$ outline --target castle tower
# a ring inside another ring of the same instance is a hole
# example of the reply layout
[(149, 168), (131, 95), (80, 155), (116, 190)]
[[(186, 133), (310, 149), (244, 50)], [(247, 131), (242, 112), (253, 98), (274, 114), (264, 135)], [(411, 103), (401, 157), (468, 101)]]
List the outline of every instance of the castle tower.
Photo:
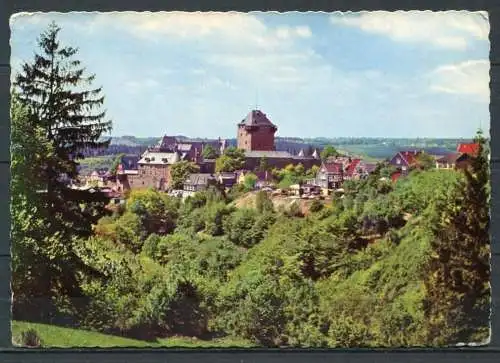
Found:
[(247, 151), (275, 151), (274, 139), (274, 135), (277, 130), (277, 128), (267, 117), (261, 110), (253, 110), (238, 124), (237, 147)]

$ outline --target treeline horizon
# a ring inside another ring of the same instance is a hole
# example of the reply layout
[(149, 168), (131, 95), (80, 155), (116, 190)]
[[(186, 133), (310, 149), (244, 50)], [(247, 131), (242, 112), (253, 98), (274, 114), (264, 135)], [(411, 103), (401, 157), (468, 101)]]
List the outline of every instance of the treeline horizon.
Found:
[[(455, 141), (459, 142), (472, 141), (472, 137), (371, 137), (367, 136), (337, 137), (308, 137), (280, 136), (276, 136), (275, 140), (302, 142), (311, 142), (322, 143), (326, 142), (349, 143), (364, 143), (368, 142), (375, 143), (382, 141), (417, 142), (433, 141), (440, 142)], [(122, 141), (126, 140), (131, 141), (135, 141), (143, 143), (156, 142), (160, 140), (165, 135), (159, 136), (136, 136), (128, 134), (121, 135), (116, 135), (102, 136), (102, 139), (116, 139)], [(166, 134), (180, 140), (191, 141), (200, 141), (217, 140), (218, 138), (203, 137), (199, 136), (173, 135)], [(221, 140), (234, 141), (238, 140), (234, 137), (227, 138), (221, 137)], [(484, 138), (487, 140), (490, 138), (486, 137)]]

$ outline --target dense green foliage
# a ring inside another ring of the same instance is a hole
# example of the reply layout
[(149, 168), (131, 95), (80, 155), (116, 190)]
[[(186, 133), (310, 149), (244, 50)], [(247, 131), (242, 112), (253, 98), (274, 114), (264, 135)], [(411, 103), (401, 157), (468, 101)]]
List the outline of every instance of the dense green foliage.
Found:
[(85, 70), (75, 58), (78, 49), (61, 46), (58, 40), (59, 29), (53, 22), (38, 40), (39, 53), (35, 53), (33, 62), (23, 64), (22, 70), (15, 78), (11, 112), (12, 124), (12, 237), (13, 241), (12, 256), (14, 304), (13, 314), (33, 318), (49, 318), (57, 300), (59, 305), (70, 299), (83, 301), (80, 281), (85, 277), (99, 278), (101, 274), (84, 263), (75, 252), (77, 238), (89, 238), (92, 233), (92, 227), (104, 214), (108, 199), (101, 193), (92, 193), (68, 188), (67, 181), (78, 176), (78, 160), (83, 157), (82, 150), (88, 148), (100, 149), (107, 146), (108, 142), (99, 141), (101, 134), (111, 130), (111, 121), (104, 121), (105, 113), (101, 109), (104, 99), (99, 88), (88, 89), (94, 79), (94, 75), (86, 76)]
[(203, 148), (202, 155), (202, 157), (205, 159), (216, 159), (218, 156), (218, 152), (212, 145), (208, 144)]
[(278, 181), (278, 188), (287, 188), (294, 184), (302, 183), (309, 178), (314, 178), (319, 168), (318, 166), (314, 165), (308, 170), (305, 170), (304, 166), (300, 163), (296, 165), (291, 164), (282, 169), (276, 169), (272, 170), (274, 178)]
[(257, 181), (258, 181), (258, 177), (253, 173), (247, 173), (244, 178), (244, 180), (243, 185), (246, 191), (250, 191), (254, 189)]
[(330, 145), (328, 145), (322, 150), (320, 155), (322, 160), (325, 160), (330, 157), (335, 157), (339, 155), (339, 153), (334, 146)]
[(234, 147), (230, 147), (225, 149), (223, 153), (220, 157), (216, 159), (216, 172), (231, 172), (242, 169), (245, 163), (245, 155), (243, 150)]
[(191, 173), (195, 173), (199, 172), (199, 166), (193, 162), (187, 161), (180, 161), (171, 166), (170, 173), (171, 187), (174, 189), (182, 189), (184, 182)]
[[(229, 200), (215, 188), (196, 194), (183, 201), (152, 190), (131, 192), (123, 213), (103, 218), (95, 228), (95, 236), (81, 242), (79, 253), (87, 264), (107, 276), (106, 281), (90, 280), (81, 285), (90, 302), (80, 322), (82, 328), (148, 340), (180, 335), (211, 339), (224, 336), (233, 337), (268, 346), (395, 346), (457, 343), (457, 334), (442, 328), (449, 323), (437, 319), (429, 320), (433, 314), (444, 315), (449, 309), (429, 294), (429, 269), (434, 255), (440, 254), (435, 219), (447, 218), (435, 205), (454, 205), (468, 179), (460, 171), (416, 171), (394, 184), (380, 179), (379, 175), (347, 184), (345, 197), (318, 208), (308, 218), (286, 211), (275, 211), (266, 192), (258, 192), (254, 208), (234, 208)], [(488, 337), (485, 321), (457, 320), (455, 328), (468, 334), (464, 339), (484, 340)], [(474, 310), (487, 310), (489, 299), (472, 298)], [(436, 285), (437, 295), (456, 296), (449, 285)], [(477, 280), (485, 284), (484, 277), (471, 272)], [(440, 328), (439, 341), (431, 335)], [(456, 297), (454, 310), (461, 308)], [(468, 255), (459, 252), (457, 258)]]
[[(471, 340), (484, 342), (488, 338), (489, 288), (489, 179), (487, 157), (484, 152), (464, 171), (417, 168), (396, 183), (387, 178), (393, 170), (383, 163), (367, 179), (345, 182), (343, 195), (334, 195), (330, 202), (314, 201), (306, 214), (296, 200), (277, 207), (265, 191), (246, 193), (255, 197), (253, 206), (238, 206), (239, 186), (230, 192), (214, 186), (183, 200), (155, 190), (132, 190), (123, 206), (110, 215), (104, 214), (105, 201), (67, 191), (57, 177), (63, 172), (74, 176), (76, 163), (70, 156), (80, 147), (99, 147), (93, 138), (110, 125), (99, 123), (102, 114), (93, 115), (78, 102), (99, 92), (78, 95), (56, 87), (50, 102), (39, 105), (29, 97), (39, 83), (34, 81), (51, 64), (37, 55), (38, 71), (27, 65), (19, 82), (23, 97), (15, 98), (12, 107), (12, 212), (14, 318), (39, 323), (77, 326), (83, 345), (138, 344), (134, 337), (155, 347), (181, 336), (199, 339), (199, 345), (224, 345), (224, 341), (270, 346), (334, 347), (446, 345)], [(48, 325), (17, 323), (21, 340), (37, 342), (40, 336), (42, 345), (58, 345), (48, 333), (65, 334)], [(314, 173), (299, 165), (272, 171), (282, 187), (303, 181)], [(242, 151), (230, 147), (217, 161), (218, 172), (240, 169), (244, 160)], [(60, 48), (55, 39), (58, 30), (53, 27), (40, 39), (45, 51), (63, 59), (74, 54), (74, 49)], [(52, 75), (60, 83), (78, 81), (82, 72)], [(71, 104), (74, 112), (60, 120), (63, 104)], [(181, 163), (173, 178), (180, 178), (190, 165)], [(56, 133), (63, 122), (69, 122), (72, 132)], [(106, 337), (95, 332), (115, 335), (108, 342)], [(481, 134), (476, 140), (486, 148)], [(89, 99), (89, 106), (102, 101)]]

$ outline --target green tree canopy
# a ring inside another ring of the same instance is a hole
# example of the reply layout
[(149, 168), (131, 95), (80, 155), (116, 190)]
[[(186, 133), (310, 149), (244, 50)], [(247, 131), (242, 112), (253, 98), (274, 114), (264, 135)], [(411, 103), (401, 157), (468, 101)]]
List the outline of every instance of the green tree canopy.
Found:
[[(472, 160), (470, 167), (464, 170), (464, 179), (459, 185), (458, 194), (453, 195), (447, 203), (441, 203), (435, 206), (432, 226), (436, 237), (431, 244), (433, 253), (429, 263), (429, 272), (426, 276), (425, 282), (428, 292), (425, 302), (428, 338), (433, 344), (449, 344), (474, 340), (485, 340), (489, 333), (487, 328), (489, 323), (491, 294), (490, 285), (490, 241), (489, 232), (490, 220), (489, 211), (490, 191), (489, 164), (485, 146), (486, 140), (479, 131), (474, 140), (480, 145), (479, 156)], [(478, 331), (478, 327), (482, 327), (482, 331)]]
[(173, 189), (182, 189), (184, 182), (191, 173), (196, 173), (200, 170), (198, 165), (192, 162), (183, 160), (175, 163), (171, 167), (170, 172), (171, 184), (170, 184)]
[(247, 173), (244, 178), (244, 186), (247, 191), (253, 190), (255, 187), (258, 177), (253, 173)]
[(238, 149), (234, 147), (230, 147), (225, 149), (223, 155), (216, 159), (216, 172), (231, 172), (242, 169), (245, 164), (245, 155), (244, 150)]
[(202, 155), (202, 157), (205, 159), (216, 159), (218, 155), (218, 153), (212, 145), (208, 144), (203, 148)]
[(432, 156), (425, 152), (420, 153), (416, 158), (417, 163), (417, 167), (424, 170), (428, 170), (434, 168), (435, 166), (435, 160)]
[(125, 155), (124, 153), (119, 153), (114, 159), (112, 164), (110, 168), (110, 172), (112, 175), (116, 175), (118, 167), (121, 163), (123, 158)]
[(260, 159), (259, 166), (258, 170), (261, 172), (269, 171), (270, 167), (269, 163), (266, 157), (265, 156)]
[(320, 155), (322, 160), (326, 160), (329, 157), (334, 157), (339, 155), (339, 154), (335, 147), (331, 145), (328, 145), (322, 150)]

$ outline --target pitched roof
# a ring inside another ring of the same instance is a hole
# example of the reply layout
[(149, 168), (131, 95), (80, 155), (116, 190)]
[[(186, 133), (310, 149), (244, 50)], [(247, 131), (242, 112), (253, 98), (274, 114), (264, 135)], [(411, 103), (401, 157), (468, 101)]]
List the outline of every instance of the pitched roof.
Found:
[(164, 135), (158, 144), (158, 146), (162, 149), (168, 149), (172, 148), (176, 145), (177, 141), (175, 137)]
[(267, 117), (262, 111), (258, 110), (252, 110), (252, 111), (248, 113), (246, 117), (242, 121), (239, 125), (254, 126), (267, 126), (276, 127)]
[(136, 155), (124, 155), (121, 160), (121, 163), (128, 169), (136, 169), (137, 167), (137, 162), (139, 161), (140, 157)]
[(193, 144), (189, 143), (181, 143), (177, 144), (177, 149), (180, 151), (189, 151), (193, 148)]
[(398, 153), (406, 160), (406, 161), (408, 165), (411, 165), (416, 163), (417, 162), (416, 157), (422, 153), (422, 151), (414, 150), (410, 151), (402, 151)]
[(448, 164), (452, 164), (456, 162), (458, 158), (463, 154), (460, 153), (450, 153), (436, 160), (439, 163)]
[(142, 156), (138, 163), (139, 164), (165, 165), (169, 164), (173, 164), (181, 159), (177, 152), (165, 153), (167, 152), (162, 152), (146, 151)]
[(475, 143), (462, 143), (457, 145), (457, 152), (465, 154), (471, 154), (469, 155), (475, 156), (478, 154), (479, 150), (479, 144)]
[(368, 173), (372, 173), (377, 167), (377, 163), (371, 163), (360, 160), (359, 164), (358, 162), (358, 167), (362, 169), (364, 172)]
[(208, 173), (191, 173), (185, 181), (185, 183), (187, 183), (197, 185), (204, 185), (208, 184), (209, 180), (213, 180), (215, 179), (213, 175)]
[(356, 170), (361, 161), (361, 159), (353, 159), (349, 165), (347, 166), (346, 173), (347, 175), (352, 176)]
[(340, 163), (334, 162), (330, 162), (332, 163), (323, 163), (323, 167), (325, 168), (328, 173), (338, 173), (342, 172), (343, 169), (343, 165)]

